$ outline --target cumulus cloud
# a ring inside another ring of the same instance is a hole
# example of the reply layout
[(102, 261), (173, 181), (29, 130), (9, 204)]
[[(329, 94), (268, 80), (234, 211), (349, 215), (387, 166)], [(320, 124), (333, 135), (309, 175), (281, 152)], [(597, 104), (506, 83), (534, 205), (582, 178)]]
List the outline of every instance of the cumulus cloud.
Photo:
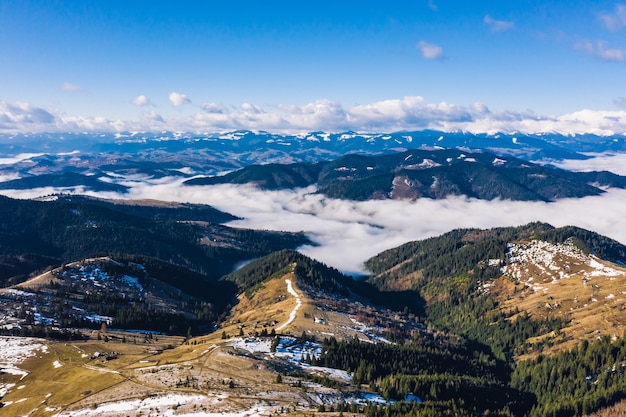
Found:
[(223, 114), (227, 112), (227, 108), (224, 106), (220, 104), (214, 102), (210, 102), (208, 103), (204, 103), (200, 106), (205, 112), (210, 113)]
[(16, 130), (27, 129), (33, 126), (46, 126), (50, 127), (55, 121), (55, 116), (49, 112), (41, 108), (25, 103), (20, 102), (16, 103), (9, 103), (4, 101), (0, 101), (0, 129), (5, 130)]
[(608, 47), (606, 42), (602, 41), (594, 42), (587, 42), (577, 45), (577, 49), (583, 50), (592, 55), (603, 60), (609, 61), (620, 62), (626, 62), (626, 49), (612, 48)]
[[(295, 133), (320, 130), (331, 132), (351, 130), (370, 133), (429, 129), (445, 131), (463, 130), (475, 133), (513, 132), (578, 134), (589, 133), (604, 135), (622, 134), (626, 132), (626, 110), (606, 111), (585, 109), (575, 112), (559, 115), (543, 115), (528, 111), (493, 110), (481, 102), (466, 106), (446, 102), (428, 103), (422, 96), (407, 96), (357, 105), (347, 108), (337, 101), (322, 99), (302, 105), (286, 104), (264, 107), (250, 103), (233, 106), (216, 103), (205, 103), (199, 106), (201, 110), (193, 114), (165, 117), (153, 111), (143, 112), (140, 120), (122, 120), (103, 117), (85, 117), (53, 113), (27, 103), (12, 103), (0, 102), (0, 131), (46, 132), (159, 131), (166, 130), (192, 132), (213, 132), (237, 129), (263, 130), (280, 133)], [(176, 102), (183, 103), (187, 97)]]
[(242, 103), (241, 108), (244, 112), (256, 114), (259, 114), (263, 112), (262, 108), (253, 104), (247, 103), (249, 102), (246, 102)]
[(69, 82), (64, 82), (61, 87), (63, 91), (70, 92), (75, 92), (80, 91), (82, 90), (80, 86), (74, 84)]
[(147, 96), (143, 95), (139, 95), (132, 100), (132, 104), (139, 107), (147, 106), (152, 105), (151, 101)]
[(618, 32), (626, 27), (626, 5), (622, 4), (616, 4), (614, 12), (603, 12), (598, 15), (601, 21), (608, 30), (612, 32)]
[[(284, 191), (262, 191), (250, 186), (221, 185), (217, 186), (181, 186), (182, 179), (167, 179), (122, 182), (132, 188), (128, 195), (101, 193), (97, 195), (110, 198), (150, 198), (173, 201), (209, 204), (243, 218), (230, 225), (265, 230), (304, 231), (318, 246), (305, 246), (300, 249), (303, 253), (346, 272), (358, 274), (365, 272), (363, 262), (370, 257), (406, 242), (435, 236), (460, 227), (475, 227), (484, 228), (521, 225), (533, 221), (544, 221), (556, 226), (574, 225), (595, 231), (626, 243), (626, 217), (622, 215), (626, 200), (626, 190), (611, 190), (602, 196), (596, 196), (579, 199), (566, 199), (551, 203), (537, 202), (488, 201), (456, 197), (440, 200), (422, 199), (415, 201), (377, 201), (357, 202), (332, 199), (314, 193), (314, 188)], [(59, 191), (48, 189), (17, 191), (1, 191), (15, 197), (32, 197)], [(622, 164), (622, 160), (616, 159), (611, 163)]]
[(444, 59), (444, 52), (442, 47), (438, 45), (429, 43), (422, 40), (417, 43), (416, 47), (420, 52), (424, 58), (429, 59), (436, 60), (440, 60)]
[(173, 91), (168, 95), (169, 99), (173, 106), (177, 107), (182, 105), (191, 103), (191, 100), (184, 94), (179, 93), (174, 91)]
[(142, 117), (159, 123), (165, 123), (165, 119), (159, 114), (157, 113), (153, 110), (149, 111), (146, 111), (142, 112)]
[(510, 21), (498, 20), (494, 19), (488, 15), (485, 15), (483, 22), (489, 27), (492, 32), (501, 32), (513, 29), (515, 26), (514, 22)]

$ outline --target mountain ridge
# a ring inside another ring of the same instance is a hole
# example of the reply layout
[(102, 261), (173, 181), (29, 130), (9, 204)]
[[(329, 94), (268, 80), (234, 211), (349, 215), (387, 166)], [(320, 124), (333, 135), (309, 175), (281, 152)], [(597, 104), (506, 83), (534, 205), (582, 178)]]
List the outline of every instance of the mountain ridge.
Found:
[(471, 198), (491, 200), (495, 198), (528, 201), (551, 201), (562, 198), (576, 198), (604, 193), (603, 187), (626, 188), (626, 177), (606, 172), (594, 172), (576, 173), (538, 165), (515, 158), (500, 156), (489, 152), (472, 153), (453, 149), (429, 151), (418, 149), (376, 156), (348, 154), (332, 161), (309, 163), (253, 165), (219, 176), (193, 178), (185, 181), (183, 185), (251, 184), (263, 189), (273, 190), (317, 185), (318, 192), (332, 198), (355, 200), (384, 199), (415, 199), (423, 197), (441, 199), (451, 195), (465, 195)]

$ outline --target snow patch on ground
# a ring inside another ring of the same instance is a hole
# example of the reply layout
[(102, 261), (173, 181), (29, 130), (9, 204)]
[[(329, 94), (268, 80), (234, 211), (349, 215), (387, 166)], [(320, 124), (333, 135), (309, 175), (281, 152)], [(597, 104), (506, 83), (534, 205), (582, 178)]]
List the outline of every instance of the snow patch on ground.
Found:
[(537, 291), (548, 291), (547, 283), (555, 284), (560, 280), (575, 277), (582, 278), (584, 286), (591, 279), (595, 277), (605, 277), (611, 279), (615, 277), (625, 275), (624, 271), (616, 269), (593, 255), (587, 255), (571, 243), (555, 244), (538, 240), (533, 240), (529, 242), (508, 244), (507, 264), (500, 269), (504, 274)]
[(228, 342), (229, 346), (252, 353), (261, 354), (269, 358), (282, 358), (299, 367), (306, 372), (325, 375), (332, 379), (348, 382), (352, 379), (351, 374), (343, 370), (318, 366), (312, 366), (302, 361), (308, 356), (320, 356), (322, 352), (322, 348), (320, 344), (312, 342), (301, 342), (294, 337), (281, 337), (275, 352), (271, 352), (271, 347), (273, 339), (271, 337), (261, 338), (242, 338), (238, 337)]
[[(24, 379), (28, 374), (28, 372), (17, 367), (28, 358), (34, 356), (39, 352), (44, 353), (48, 353), (48, 348), (42, 339), (11, 337), (0, 337), (0, 373), (3, 373), (20, 376), (20, 380)], [(6, 395), (16, 384), (8, 383), (0, 383), (0, 399)]]
[(624, 272), (615, 269), (607, 266), (599, 262), (592, 256), (589, 262), (589, 266), (594, 270), (589, 274), (592, 276), (608, 276), (612, 277), (624, 275)]
[(95, 408), (64, 412), (55, 415), (54, 417), (81, 417), (100, 416), (104, 417), (125, 416), (129, 413), (133, 415), (157, 415), (162, 417), (259, 417), (262, 415), (266, 415), (273, 411), (259, 404), (259, 405), (250, 409), (237, 412), (210, 412), (202, 411), (189, 413), (176, 411), (178, 408), (186, 405), (206, 403), (208, 401), (216, 400), (216, 398), (192, 394), (168, 394), (166, 395), (150, 397), (146, 398), (99, 404)]

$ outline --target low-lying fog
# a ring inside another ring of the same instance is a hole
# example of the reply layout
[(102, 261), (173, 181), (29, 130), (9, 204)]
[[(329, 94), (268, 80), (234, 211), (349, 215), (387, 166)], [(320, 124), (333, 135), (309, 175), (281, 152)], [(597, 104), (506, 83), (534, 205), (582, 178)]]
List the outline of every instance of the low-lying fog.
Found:
[[(547, 222), (555, 226), (573, 225), (592, 230), (626, 244), (626, 190), (611, 189), (603, 195), (578, 199), (565, 199), (551, 203), (536, 202), (488, 201), (454, 197), (443, 200), (420, 199), (416, 201), (378, 201), (356, 202), (331, 199), (313, 193), (314, 188), (291, 191), (261, 191), (249, 186), (220, 185), (216, 186), (183, 186), (180, 178), (126, 182), (132, 189), (127, 195), (100, 193), (96, 195), (108, 198), (146, 198), (207, 204), (243, 218), (228, 225), (247, 228), (305, 232), (318, 246), (307, 246), (300, 248), (301, 252), (350, 274), (366, 273), (363, 262), (371, 256), (409, 241), (435, 236), (457, 228), (466, 227), (487, 228), (499, 226), (517, 226), (533, 221)], [(569, 169), (599, 167), (624, 174), (623, 157), (601, 157), (588, 161), (569, 161), (564, 163)], [(26, 198), (62, 191), (49, 189), (38, 189), (26, 191), (7, 191), (2, 193), (13, 197)]]

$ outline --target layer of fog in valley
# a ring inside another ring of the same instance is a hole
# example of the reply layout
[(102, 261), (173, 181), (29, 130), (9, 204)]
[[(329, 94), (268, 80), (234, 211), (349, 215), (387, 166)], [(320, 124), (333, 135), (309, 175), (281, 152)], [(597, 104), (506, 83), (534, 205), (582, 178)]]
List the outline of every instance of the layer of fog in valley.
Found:
[[(457, 228), (487, 228), (501, 226), (515, 226), (534, 221), (547, 222), (557, 227), (572, 225), (592, 230), (626, 244), (626, 218), (623, 214), (626, 203), (626, 190), (610, 189), (602, 195), (576, 199), (565, 199), (550, 203), (540, 202), (485, 201), (454, 196), (443, 200), (420, 199), (415, 201), (380, 200), (359, 202), (331, 199), (315, 193), (315, 188), (277, 191), (263, 191), (247, 185), (183, 186), (181, 178), (168, 178), (157, 180), (146, 179), (122, 182), (132, 188), (128, 194), (98, 193), (101, 198), (150, 199), (208, 204), (242, 218), (228, 224), (232, 226), (259, 229), (305, 232), (316, 245), (300, 247), (301, 252), (347, 273), (357, 275), (367, 273), (362, 262), (379, 253), (410, 241), (435, 236)], [(598, 157), (585, 161), (565, 161), (560, 164), (574, 170), (601, 168), (624, 174), (623, 155)], [(2, 194), (20, 198), (30, 198), (62, 191), (48, 188), (23, 191), (5, 190)]]

